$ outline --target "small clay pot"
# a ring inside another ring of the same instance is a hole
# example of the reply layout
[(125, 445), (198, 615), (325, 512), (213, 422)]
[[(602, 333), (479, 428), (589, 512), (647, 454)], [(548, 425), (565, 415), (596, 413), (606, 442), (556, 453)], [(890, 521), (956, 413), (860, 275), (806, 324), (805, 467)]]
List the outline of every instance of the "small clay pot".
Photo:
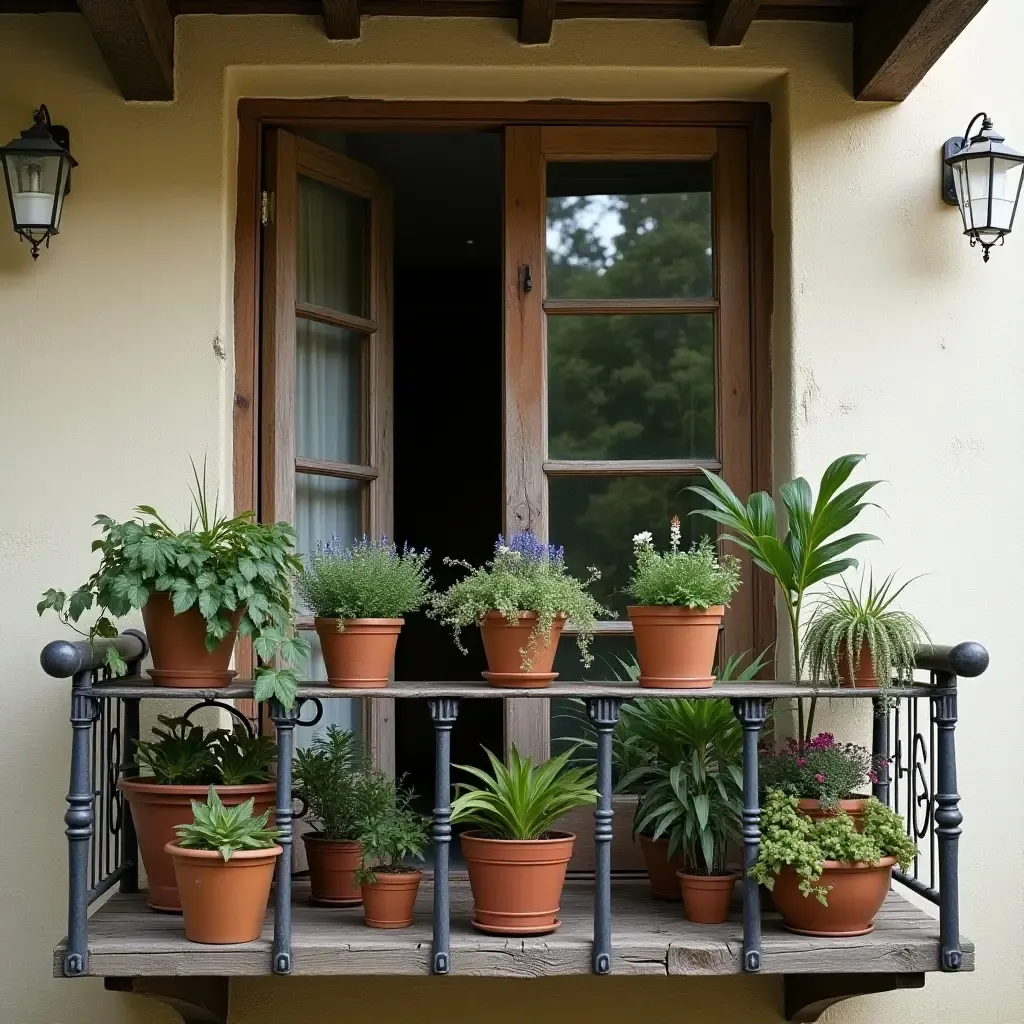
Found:
[(361, 886), (365, 922), (367, 926), (382, 929), (399, 929), (409, 927), (413, 924), (414, 908), (423, 872), (418, 870), (399, 872), (376, 872), (376, 882), (364, 882)]
[(800, 798), (798, 802), (798, 810), (814, 821), (819, 821), (835, 816), (839, 813), (845, 813), (850, 816), (854, 823), (855, 829), (859, 832), (863, 832), (865, 809), (868, 797), (853, 797), (846, 799), (840, 800), (835, 808), (827, 809), (823, 808), (819, 799), (813, 798)]
[[(517, 622), (511, 624), (500, 611), (490, 611), (480, 621), (481, 635), (489, 669), (482, 675), (492, 686), (518, 688), (546, 688), (557, 676), (552, 667), (560, 636), (565, 623), (565, 616), (556, 616), (547, 639), (534, 644), (531, 637), (539, 616), (534, 612), (519, 612)], [(522, 650), (526, 650), (531, 663), (529, 672), (522, 669)]]
[(472, 831), (461, 834), (461, 848), (466, 861), (474, 903), (472, 925), (480, 931), (504, 935), (540, 935), (555, 931), (560, 925), (557, 915), (567, 866), (572, 854), (575, 836), (565, 832), (552, 832), (542, 839), (526, 841), (491, 839), (479, 832)]
[[(129, 803), (139, 846), (148, 881), (148, 905), (155, 910), (180, 913), (181, 907), (174, 866), (165, 848), (176, 840), (175, 826), (193, 823), (191, 800), (206, 802), (209, 787), (200, 785), (172, 785), (156, 783), (152, 778), (121, 778), (119, 786)], [(236, 806), (251, 798), (254, 802), (254, 816), (271, 811), (268, 827), (274, 827), (273, 811), (276, 800), (276, 782), (231, 786), (215, 786), (216, 791), (225, 806)]]
[(224, 944), (251, 942), (260, 938), (277, 858), (283, 851), (279, 845), (263, 850), (238, 850), (225, 862), (219, 851), (184, 849), (170, 842), (164, 849), (173, 863), (181, 899), (186, 939), (197, 943)]
[(709, 924), (720, 924), (727, 921), (734, 889), (740, 873), (730, 873), (723, 875), (695, 875), (681, 870), (676, 872), (686, 917), (694, 923)]
[(302, 835), (310, 875), (311, 901), (314, 905), (346, 907), (359, 905), (362, 901), (362, 895), (354, 877), (361, 864), (362, 846), (358, 841), (337, 841), (325, 839), (315, 832), (307, 832)]
[(638, 682), (641, 687), (656, 688), (708, 688), (715, 682), (713, 667), (720, 625), (724, 616), (724, 606), (713, 606), (705, 610), (673, 606), (628, 606), (627, 611), (632, 624), (640, 673)]
[(678, 849), (670, 862), (668, 858), (668, 839), (660, 838), (656, 840), (641, 833), (638, 838), (651, 885), (652, 895), (658, 899), (676, 901), (680, 900), (680, 888), (676, 873), (684, 867), (681, 853)]
[(823, 937), (843, 937), (863, 935), (872, 932), (874, 919), (884, 902), (890, 886), (892, 868), (896, 862), (895, 857), (885, 857), (875, 864), (824, 861), (822, 876), (815, 884), (829, 889), (826, 907), (813, 895), (805, 897), (799, 890), (799, 878), (793, 868), (787, 867), (776, 877), (773, 892), (775, 906), (782, 916), (785, 928), (795, 933)]
[(329, 685), (333, 687), (356, 689), (378, 688), (387, 686), (393, 665), (398, 638), (405, 619), (343, 619), (344, 628), (339, 632), (339, 619), (316, 617), (314, 623), (320, 642)]
[(851, 674), (848, 649), (845, 643), (840, 644), (837, 653), (840, 686), (850, 688), (876, 688), (880, 685), (873, 666), (870, 645), (866, 641), (862, 643), (859, 655), (854, 661), (854, 670)]
[(228, 668), (232, 655), (238, 623), (242, 614), (242, 608), (227, 615), (232, 628), (211, 653), (206, 646), (206, 620), (195, 606), (179, 615), (175, 615), (171, 600), (166, 593), (153, 592), (141, 610), (154, 666), (148, 673), (157, 686), (184, 688), (212, 688), (226, 686), (237, 673)]

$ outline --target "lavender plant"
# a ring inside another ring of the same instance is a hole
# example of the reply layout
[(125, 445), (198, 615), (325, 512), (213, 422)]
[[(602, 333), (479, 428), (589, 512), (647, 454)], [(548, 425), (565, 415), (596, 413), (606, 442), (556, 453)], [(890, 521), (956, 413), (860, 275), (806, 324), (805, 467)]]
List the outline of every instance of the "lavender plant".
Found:
[(428, 568), (429, 550), (418, 552), (406, 544), (401, 551), (383, 535), (378, 541), (364, 536), (349, 547), (340, 547), (336, 535), (329, 543), (318, 542), (316, 551), (306, 556), (305, 563), (295, 576), (295, 588), (300, 601), (318, 617), (338, 619), (342, 631), (344, 619), (381, 618), (397, 618), (422, 608), (430, 598), (432, 581)]
[(500, 611), (509, 623), (517, 623), (519, 612), (535, 612), (539, 618), (522, 653), (522, 670), (529, 671), (532, 664), (531, 652), (547, 638), (556, 618), (564, 615), (573, 623), (583, 664), (588, 667), (593, 660), (589, 649), (598, 615), (611, 615), (586, 589), (601, 576), (594, 567), (585, 581), (576, 580), (566, 569), (563, 548), (540, 541), (531, 531), (515, 533), (507, 543), (502, 535), (498, 537), (493, 558), (479, 568), (460, 560), (445, 558), (444, 564), (466, 568), (470, 574), (442, 593), (433, 595), (428, 614), (452, 628), (457, 646), (464, 654), (468, 652), (461, 639), (461, 630), (476, 624), (490, 611)]

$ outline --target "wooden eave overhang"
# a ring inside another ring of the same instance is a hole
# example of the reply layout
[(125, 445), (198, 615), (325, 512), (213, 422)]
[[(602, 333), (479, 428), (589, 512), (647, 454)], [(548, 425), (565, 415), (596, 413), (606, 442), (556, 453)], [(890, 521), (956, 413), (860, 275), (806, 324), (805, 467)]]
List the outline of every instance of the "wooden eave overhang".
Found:
[(0, 0), (0, 13), (80, 12), (87, 20), (116, 83), (127, 100), (173, 100), (174, 18), (190, 14), (242, 15), (297, 14), (322, 17), (325, 34), (332, 39), (358, 39), (362, 16), (483, 17), (516, 20), (520, 45), (549, 44), (555, 19), (602, 18), (681, 19), (706, 23), (709, 46), (739, 46), (753, 20), (833, 21), (853, 24), (853, 93), (859, 100), (898, 101), (905, 99), (988, 0)]

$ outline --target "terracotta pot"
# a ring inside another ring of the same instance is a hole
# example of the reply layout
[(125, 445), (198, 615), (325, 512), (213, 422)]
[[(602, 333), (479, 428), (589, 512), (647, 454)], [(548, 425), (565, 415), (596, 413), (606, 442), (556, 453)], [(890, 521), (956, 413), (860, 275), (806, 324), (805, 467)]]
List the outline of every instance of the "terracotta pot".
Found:
[(676, 872), (686, 917), (694, 923), (711, 924), (720, 924), (727, 921), (732, 897), (736, 882), (740, 876), (737, 872), (724, 875), (693, 875), (680, 870)]
[(333, 687), (359, 689), (387, 687), (393, 665), (398, 637), (404, 624), (404, 619), (344, 619), (344, 630), (338, 631), (338, 619), (316, 617), (314, 623), (320, 641), (329, 684)]
[(867, 797), (854, 797), (840, 800), (837, 807), (832, 809), (823, 809), (820, 800), (813, 798), (800, 798), (798, 802), (798, 810), (814, 821), (818, 821), (835, 816), (841, 812), (848, 814), (853, 820), (855, 828), (859, 832), (863, 831), (863, 821)]
[(676, 874), (683, 866), (681, 851), (677, 851), (670, 862), (668, 858), (668, 840), (663, 838), (655, 839), (642, 834), (638, 838), (651, 885), (652, 895), (658, 899), (676, 901), (680, 900), (680, 889)]
[(362, 883), (361, 888), (366, 926), (383, 929), (397, 929), (409, 927), (413, 924), (414, 907), (423, 873), (418, 870), (395, 873), (378, 872), (374, 883)]
[[(548, 640), (531, 646), (531, 635), (539, 616), (534, 612), (520, 612), (517, 623), (511, 625), (501, 612), (491, 610), (480, 621), (481, 635), (489, 669), (483, 675), (493, 687), (540, 688), (548, 687), (557, 676), (552, 667), (559, 640), (565, 621), (564, 615), (555, 619)], [(527, 649), (531, 662), (530, 671), (522, 671), (523, 649)]]
[(466, 861), (474, 902), (472, 925), (481, 931), (505, 935), (540, 935), (555, 931), (560, 925), (557, 915), (567, 865), (572, 855), (575, 836), (571, 833), (553, 832), (543, 839), (524, 841), (488, 839), (478, 832), (462, 833), (461, 848)]
[[(165, 851), (167, 845), (176, 839), (175, 826), (192, 822), (191, 800), (206, 802), (209, 786), (195, 785), (171, 785), (156, 783), (150, 778), (121, 778), (119, 785), (130, 805), (140, 850), (148, 881), (148, 905), (155, 910), (180, 912), (181, 908), (173, 863)], [(255, 816), (271, 810), (269, 826), (275, 825), (273, 811), (276, 801), (276, 782), (267, 782), (245, 785), (216, 787), (216, 792), (226, 806), (235, 806), (253, 797)]]
[(785, 927), (792, 932), (814, 936), (829, 937), (859, 936), (870, 932), (876, 915), (884, 902), (890, 886), (891, 872), (896, 861), (895, 857), (884, 857), (877, 864), (825, 861), (822, 876), (816, 884), (828, 887), (827, 906), (823, 906), (815, 896), (804, 897), (798, 889), (799, 879), (794, 869), (786, 867), (776, 878), (773, 893), (775, 906), (782, 916)]
[(219, 944), (252, 942), (260, 938), (277, 858), (283, 851), (280, 846), (259, 850), (236, 851), (226, 863), (218, 851), (184, 849), (170, 842), (165, 848), (167, 855), (172, 859), (180, 893), (186, 938), (193, 942)]
[(837, 658), (840, 676), (840, 685), (844, 687), (857, 688), (876, 688), (879, 684), (872, 664), (871, 649), (866, 642), (861, 645), (860, 653), (854, 664), (854, 671), (851, 676), (849, 657), (846, 644), (842, 643), (837, 651)]
[(232, 630), (211, 653), (206, 646), (206, 621), (195, 607), (175, 616), (170, 598), (166, 594), (153, 592), (142, 610), (142, 614), (154, 667), (148, 672), (157, 686), (189, 688), (213, 688), (227, 685), (236, 673), (228, 668), (232, 654), (237, 626), (242, 614), (241, 608), (228, 616), (232, 624)]
[(361, 862), (362, 846), (358, 841), (336, 841), (324, 839), (315, 831), (302, 834), (310, 874), (311, 900), (315, 905), (334, 906), (358, 906), (362, 901), (360, 889), (354, 878)]
[(706, 611), (672, 606), (628, 606), (627, 611), (632, 623), (640, 672), (638, 682), (641, 687), (660, 688), (708, 688), (714, 683), (713, 667), (719, 630), (725, 611), (724, 606), (713, 606)]

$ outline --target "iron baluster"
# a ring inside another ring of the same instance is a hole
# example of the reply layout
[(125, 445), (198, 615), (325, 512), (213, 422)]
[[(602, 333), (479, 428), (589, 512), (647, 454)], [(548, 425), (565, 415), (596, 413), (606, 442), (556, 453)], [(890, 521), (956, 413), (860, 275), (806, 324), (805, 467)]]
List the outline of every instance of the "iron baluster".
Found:
[(743, 967), (746, 972), (758, 972), (761, 966), (760, 890), (749, 875), (759, 855), (760, 829), (759, 787), (758, 776), (758, 734), (767, 716), (767, 701), (763, 698), (733, 698), (732, 707), (743, 729), (743, 793), (742, 834), (744, 854), (743, 915)]
[(957, 791), (957, 776), (955, 750), (955, 728), (957, 720), (956, 676), (948, 673), (936, 673), (937, 694), (933, 697), (935, 722), (937, 727), (937, 767), (938, 789), (935, 795), (934, 821), (938, 844), (941, 967), (945, 971), (957, 971), (962, 967), (963, 959), (959, 933), (958, 877), (958, 843), (963, 819), (959, 807), (960, 797)]
[(449, 974), (451, 967), (450, 932), (450, 894), (449, 859), (452, 830), (451, 825), (451, 789), (450, 770), (451, 730), (457, 718), (459, 701), (455, 698), (438, 698), (427, 701), (435, 730), (435, 795), (432, 830), (434, 857), (433, 923), (432, 940), (432, 970), (434, 974)]
[(874, 711), (873, 728), (872, 757), (876, 778), (872, 786), (872, 795), (884, 805), (889, 806), (890, 775), (889, 770), (889, 701), (886, 696), (872, 698)]
[(294, 749), (294, 728), (299, 717), (301, 702), (297, 699), (291, 708), (286, 708), (276, 699), (270, 701), (270, 716), (276, 727), (278, 752), (277, 759), (276, 826), (281, 832), (277, 842), (282, 848), (276, 867), (274, 935), (273, 942), (272, 969), (275, 974), (291, 974), (291, 939), (292, 925), (291, 884), (293, 841), (292, 764)]

